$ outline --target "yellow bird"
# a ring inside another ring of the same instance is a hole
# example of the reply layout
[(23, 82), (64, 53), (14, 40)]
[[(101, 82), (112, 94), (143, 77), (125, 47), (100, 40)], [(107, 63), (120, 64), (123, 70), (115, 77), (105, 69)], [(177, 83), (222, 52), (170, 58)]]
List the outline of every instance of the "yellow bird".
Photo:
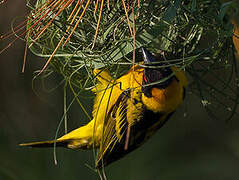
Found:
[[(98, 154), (96, 164), (96, 168), (100, 168), (113, 162), (124, 156), (141, 145), (155, 133), (164, 124), (183, 101), (185, 92), (185, 88), (187, 85), (187, 80), (185, 74), (179, 69), (175, 67), (169, 67), (165, 61), (154, 56), (142, 47), (144, 61), (144, 65), (135, 65), (124, 75), (118, 79), (113, 79), (107, 71), (103, 70), (95, 69), (94, 73), (99, 82), (93, 90), (96, 95), (94, 102), (94, 108), (92, 114), (93, 118), (88, 124), (72, 131), (56, 140), (20, 144), (20, 146), (43, 147), (52, 147), (55, 142), (56, 146), (65, 147), (72, 149), (87, 149), (98, 148)], [(163, 65), (166, 67), (161, 67)]]

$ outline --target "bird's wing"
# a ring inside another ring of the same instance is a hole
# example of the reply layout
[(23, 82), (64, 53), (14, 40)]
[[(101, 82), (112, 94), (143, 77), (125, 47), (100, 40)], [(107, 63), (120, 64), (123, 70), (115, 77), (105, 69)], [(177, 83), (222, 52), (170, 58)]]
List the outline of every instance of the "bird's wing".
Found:
[(102, 135), (102, 144), (99, 153), (99, 158), (104, 155), (105, 151), (111, 147), (112, 149), (113, 147), (113, 143), (119, 140), (123, 136), (124, 132), (123, 126), (124, 128), (128, 123), (126, 117), (126, 111), (127, 105), (126, 103), (127, 95), (124, 91), (119, 97), (116, 102), (111, 108), (108, 113), (107, 117), (105, 118), (103, 134)]
[[(120, 158), (119, 154), (115, 153), (115, 147), (121, 146), (126, 151), (128, 147), (129, 139), (129, 134), (128, 132), (133, 124), (142, 117), (143, 113), (143, 105), (140, 100), (140, 93), (136, 97), (137, 92), (135, 91), (126, 90), (121, 93), (116, 102), (111, 108), (106, 119), (102, 136), (102, 140), (100, 148), (98, 154), (98, 158), (96, 163), (99, 168), (104, 164), (108, 164), (111, 162)], [(106, 154), (110, 154), (116, 157), (108, 159)], [(107, 160), (109, 162), (103, 162)]]
[(105, 120), (102, 137), (102, 140), (100, 148), (98, 154), (97, 164), (102, 160), (104, 155), (105, 155), (106, 151), (112, 151), (116, 143), (120, 141), (124, 135), (129, 124), (127, 118), (127, 101), (129, 98), (129, 92), (125, 91), (121, 93), (116, 102), (111, 108)]

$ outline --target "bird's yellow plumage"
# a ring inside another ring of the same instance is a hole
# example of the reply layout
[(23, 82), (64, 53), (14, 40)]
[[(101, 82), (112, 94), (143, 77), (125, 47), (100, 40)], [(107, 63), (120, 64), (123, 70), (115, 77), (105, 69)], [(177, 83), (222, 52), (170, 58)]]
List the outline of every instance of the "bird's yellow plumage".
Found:
[[(95, 166), (99, 168), (105, 165), (107, 165), (132, 151), (148, 139), (163, 125), (182, 102), (184, 94), (184, 89), (187, 85), (187, 80), (183, 72), (175, 67), (161, 68), (151, 68), (155, 65), (149, 64), (148, 68), (137, 65), (134, 66), (124, 75), (118, 79), (112, 78), (110, 74), (106, 70), (95, 69), (94, 73), (98, 81), (98, 83), (92, 91), (96, 94), (92, 115), (92, 119), (88, 124), (70, 132), (56, 140), (56, 145), (74, 149), (85, 149), (98, 148), (98, 158)], [(40, 142), (21, 144), (21, 146), (44, 147), (51, 147), (55, 141)], [(155, 62), (156, 58), (143, 48), (143, 53), (145, 64)], [(171, 77), (164, 81), (161, 80), (168, 77)], [(161, 64), (166, 63), (160, 61)]]

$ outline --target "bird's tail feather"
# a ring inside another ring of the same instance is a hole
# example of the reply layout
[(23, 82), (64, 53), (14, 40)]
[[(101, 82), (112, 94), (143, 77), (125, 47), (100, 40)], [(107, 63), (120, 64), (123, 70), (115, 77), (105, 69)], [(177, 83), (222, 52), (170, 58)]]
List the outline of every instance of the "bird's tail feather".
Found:
[(56, 141), (52, 140), (50, 141), (42, 141), (38, 142), (26, 143), (19, 144), (19, 146), (23, 146), (34, 147), (41, 148), (50, 147), (54, 147), (54, 143), (56, 143), (56, 147), (67, 147), (68, 142), (67, 141), (63, 141), (57, 140)]

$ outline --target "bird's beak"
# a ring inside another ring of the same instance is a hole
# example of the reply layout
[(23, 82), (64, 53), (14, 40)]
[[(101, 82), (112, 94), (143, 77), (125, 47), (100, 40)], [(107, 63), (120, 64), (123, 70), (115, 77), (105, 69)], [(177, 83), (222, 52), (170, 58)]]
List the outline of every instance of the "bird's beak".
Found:
[(147, 48), (142, 47), (142, 50), (144, 62), (145, 64), (149, 64), (153, 62), (157, 62), (156, 61), (155, 55), (154, 57), (148, 50), (145, 49)]

